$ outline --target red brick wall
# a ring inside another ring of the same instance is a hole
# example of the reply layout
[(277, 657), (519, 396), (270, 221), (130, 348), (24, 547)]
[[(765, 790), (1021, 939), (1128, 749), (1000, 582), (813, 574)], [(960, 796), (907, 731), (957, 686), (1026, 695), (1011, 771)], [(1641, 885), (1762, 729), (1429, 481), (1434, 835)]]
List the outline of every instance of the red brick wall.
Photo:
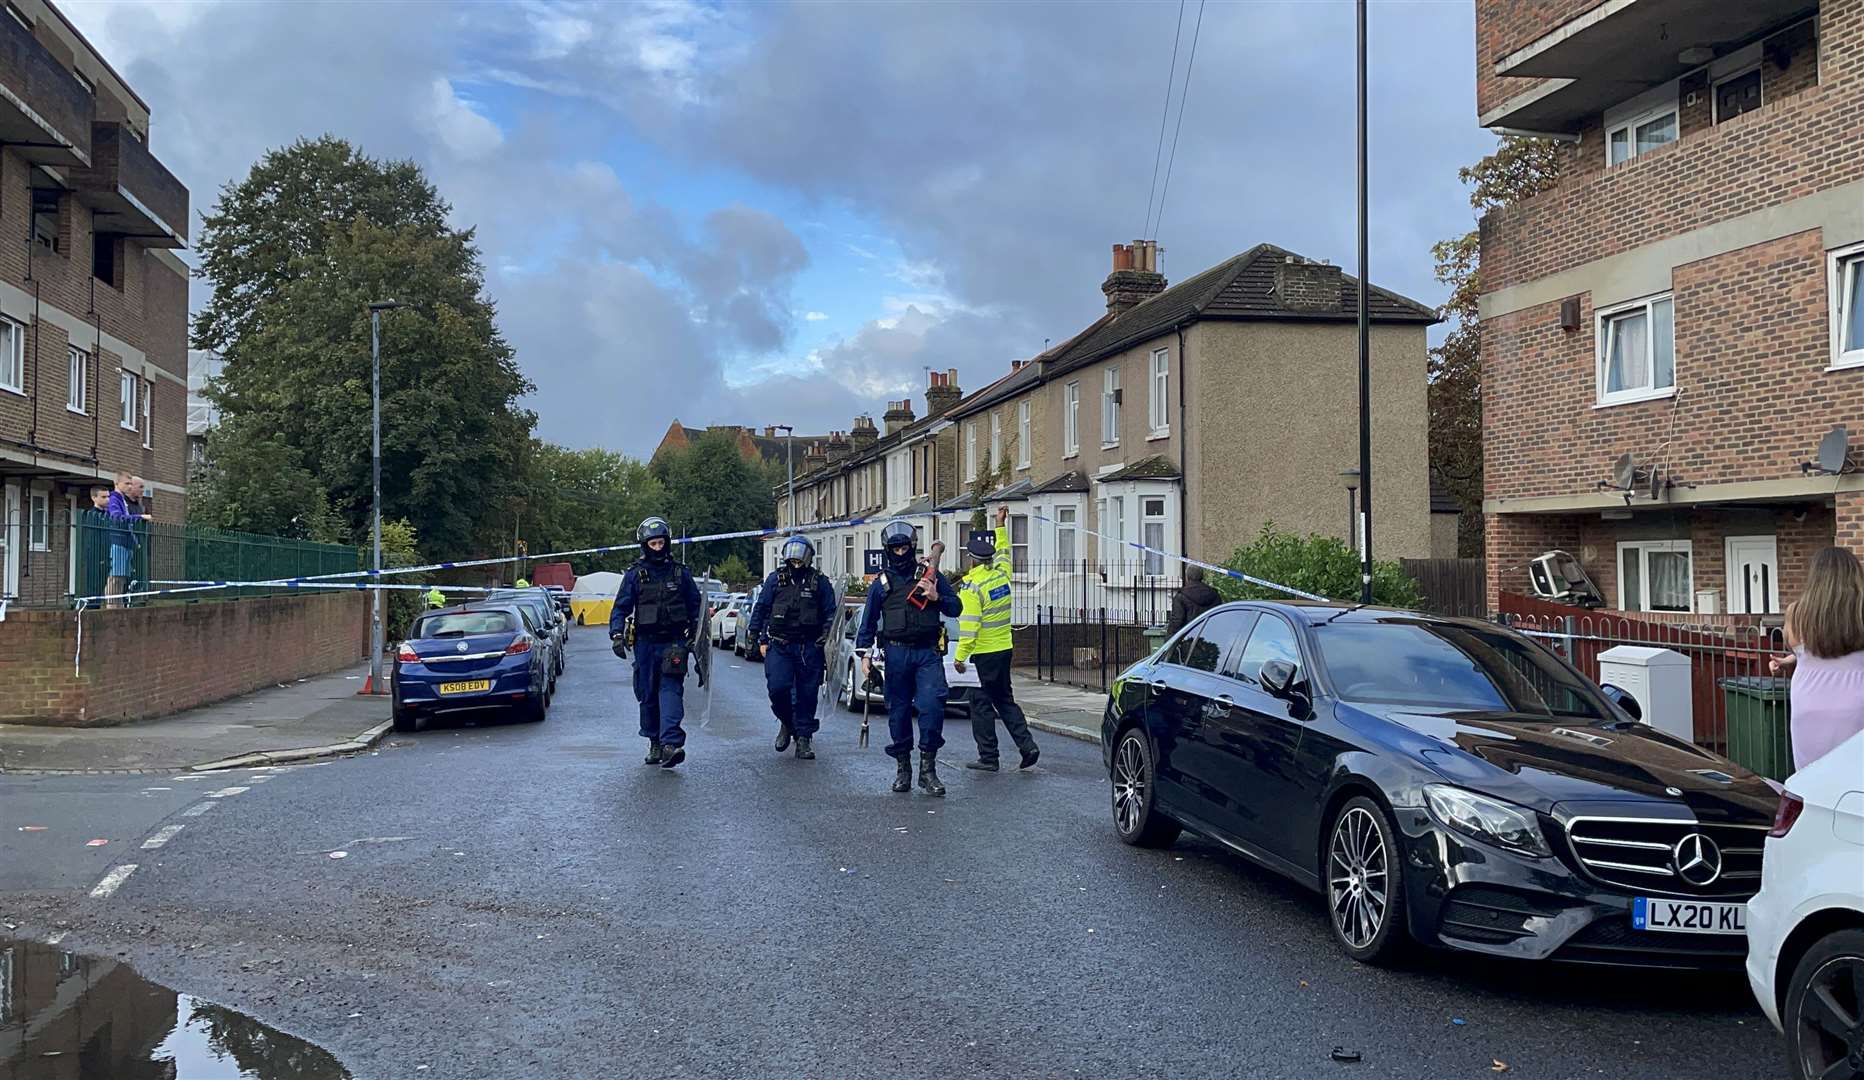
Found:
[(1504, 56), (1530, 44), (1569, 20), (1597, 6), (1602, 0), (1476, 0), (1476, 48), (1477, 110), (1480, 114), (1541, 83), (1542, 79), (1498, 77), (1494, 73), (1496, 62)]
[(1527, 565), (1531, 560), (1552, 549), (1562, 549), (1579, 558), (1581, 543), (1581, 529), (1577, 518), (1564, 516), (1488, 515), (1484, 521), (1487, 586), (1487, 602), (1491, 611), (1499, 610), (1499, 597), (1502, 592), (1525, 593), (1530, 591)]
[(89, 612), (84, 615), (81, 670), (74, 676), (72, 662), (78, 646), (76, 617), (68, 611), (12, 611), (0, 627), (0, 722), (72, 726), (111, 725), (159, 716), (238, 695), (268, 685), (335, 670), (368, 657), (368, 599), (363, 593), (339, 593), (325, 596), (295, 596)]
[(1618, 454), (1629, 451), (1648, 461), (1662, 455), (1678, 482), (1705, 484), (1796, 477), (1829, 426), (1864, 418), (1864, 370), (1826, 371), (1830, 358), (1825, 258), (1819, 231), (1810, 231), (1675, 268), (1673, 278), (1677, 398), (1596, 409), (1596, 338), (1589, 297), (1581, 297), (1581, 328), (1570, 333), (1559, 328), (1557, 302), (1482, 321), (1485, 495), (1509, 499), (1595, 492)]

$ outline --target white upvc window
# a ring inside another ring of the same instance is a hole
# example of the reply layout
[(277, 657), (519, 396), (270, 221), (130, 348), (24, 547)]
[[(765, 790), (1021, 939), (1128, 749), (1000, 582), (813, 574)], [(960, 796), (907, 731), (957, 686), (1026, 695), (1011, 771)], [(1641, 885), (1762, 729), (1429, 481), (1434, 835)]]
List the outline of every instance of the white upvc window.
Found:
[(1169, 432), (1169, 376), (1170, 354), (1168, 349), (1161, 348), (1151, 353), (1150, 370), (1150, 388), (1148, 402), (1148, 423), (1150, 436), (1155, 438), (1168, 436)]
[(1029, 573), (1029, 540), (1030, 518), (1022, 514), (1011, 514), (1008, 519), (1012, 559), (1012, 573), (1020, 575)]
[(991, 412), (989, 422), (989, 457), (988, 468), (994, 474), (1003, 462), (1002, 437), (1002, 416), (1000, 412)]
[(80, 414), (88, 414), (88, 378), (90, 357), (88, 353), (75, 347), (68, 347), (68, 395), (67, 406), (68, 410)]
[(1120, 439), (1120, 408), (1122, 399), (1119, 367), (1109, 367), (1103, 372), (1102, 448), (1112, 448), (1118, 446)]
[(143, 448), (152, 449), (152, 402), (154, 386), (154, 381), (145, 381), (141, 389), (141, 428), (143, 439)]
[(1842, 368), (1864, 366), (1864, 243), (1831, 251), (1829, 258), (1828, 294), (1831, 300), (1832, 368)]
[(974, 482), (978, 474), (977, 445), (977, 425), (974, 420), (965, 424), (964, 465), (964, 476), (967, 483)]
[(1058, 505), (1055, 510), (1056, 559), (1064, 568), (1078, 560), (1078, 508), (1070, 505)]
[(1032, 438), (1031, 403), (1027, 399), (1018, 404), (1017, 423), (1017, 468), (1026, 469), (1031, 468)]
[(1693, 563), (1690, 540), (1646, 540), (1621, 542), (1617, 546), (1619, 563), (1618, 586), (1618, 607), (1627, 611), (1674, 612), (1686, 613), (1693, 611)]
[(0, 317), (0, 390), (24, 394), (24, 351), (25, 329), (23, 325), (9, 318)]
[(1597, 404), (1602, 406), (1673, 396), (1675, 387), (1673, 298), (1667, 293), (1602, 310), (1596, 315), (1597, 367)]
[(1099, 499), (1098, 511), (1100, 540), (1098, 545), (1101, 555), (1100, 563), (1103, 569), (1111, 573), (1118, 573), (1126, 556), (1125, 501), (1124, 495), (1114, 495)]
[(50, 523), (50, 496), (48, 491), (33, 488), (28, 494), (27, 528), (28, 534), (28, 546), (32, 551), (41, 552), (49, 551)]
[(1667, 102), (1617, 121), (1607, 120), (1606, 145), (1607, 165), (1616, 165), (1676, 140), (1679, 133), (1677, 106), (1673, 97)]
[(128, 371), (121, 371), (119, 381), (120, 427), (135, 431), (139, 414), (137, 399), (138, 380), (135, 374)]
[(1155, 578), (1165, 574), (1164, 557), (1159, 553), (1167, 549), (1167, 499), (1163, 496), (1146, 495), (1140, 498), (1141, 520), (1140, 543), (1151, 549), (1144, 553), (1144, 574)]
[(1063, 423), (1064, 457), (1074, 457), (1079, 453), (1078, 423), (1080, 385), (1078, 381), (1068, 382), (1064, 388)]

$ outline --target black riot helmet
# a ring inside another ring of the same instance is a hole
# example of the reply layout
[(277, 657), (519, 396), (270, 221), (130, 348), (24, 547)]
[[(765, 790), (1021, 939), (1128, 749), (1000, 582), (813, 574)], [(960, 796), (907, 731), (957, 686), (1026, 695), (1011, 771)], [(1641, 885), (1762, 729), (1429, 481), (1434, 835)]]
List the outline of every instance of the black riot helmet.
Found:
[(911, 523), (896, 518), (884, 525), (881, 530), (880, 537), (888, 566), (900, 573), (910, 572), (914, 565), (914, 550), (916, 543), (916, 535)]
[(815, 548), (805, 536), (795, 535), (787, 539), (782, 546), (780, 556), (782, 561), (798, 569), (804, 569), (812, 566), (815, 556)]
[[(669, 557), (671, 546), (671, 528), (664, 519), (659, 517), (650, 517), (643, 520), (637, 528), (637, 540), (641, 545), (646, 556), (651, 559), (663, 559)], [(656, 539), (664, 542), (656, 548), (649, 543)]]

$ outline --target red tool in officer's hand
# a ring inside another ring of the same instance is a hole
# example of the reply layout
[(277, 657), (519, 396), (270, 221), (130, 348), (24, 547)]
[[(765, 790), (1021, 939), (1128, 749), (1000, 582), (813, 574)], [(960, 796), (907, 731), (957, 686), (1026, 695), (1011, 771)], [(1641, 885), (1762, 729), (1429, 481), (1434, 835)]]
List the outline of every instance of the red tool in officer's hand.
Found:
[(937, 583), (938, 567), (941, 561), (944, 548), (942, 541), (934, 541), (931, 545), (926, 558), (922, 563), (920, 576), (908, 597), (908, 602), (922, 610), (937, 599)]

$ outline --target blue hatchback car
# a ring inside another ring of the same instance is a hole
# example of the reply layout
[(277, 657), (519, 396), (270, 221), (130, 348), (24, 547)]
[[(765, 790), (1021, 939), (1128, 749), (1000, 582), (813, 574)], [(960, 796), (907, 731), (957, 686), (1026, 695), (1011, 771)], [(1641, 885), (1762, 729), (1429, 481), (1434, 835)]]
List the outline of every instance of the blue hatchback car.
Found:
[(397, 649), (391, 683), (394, 728), (399, 731), (417, 731), (436, 714), (491, 710), (516, 710), (523, 721), (537, 722), (545, 719), (550, 687), (550, 651), (522, 611), (510, 606), (478, 607), (469, 605), (426, 612), (415, 620), (408, 637)]

